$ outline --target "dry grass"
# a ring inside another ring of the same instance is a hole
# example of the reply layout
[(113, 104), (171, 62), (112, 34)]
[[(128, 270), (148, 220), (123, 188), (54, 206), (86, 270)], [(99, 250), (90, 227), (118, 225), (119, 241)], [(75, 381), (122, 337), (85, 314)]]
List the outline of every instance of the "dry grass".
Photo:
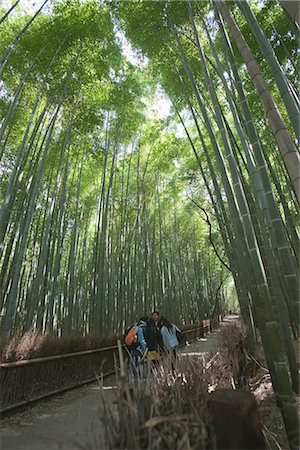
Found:
[(239, 321), (234, 324), (222, 328), (219, 337), (219, 347), (227, 353), (227, 357), (232, 373), (234, 385), (239, 388), (244, 389), (249, 389), (250, 378), (253, 378), (257, 372), (258, 366), (255, 360), (251, 354), (248, 337), (247, 329), (241, 321)]
[(240, 321), (236, 321), (235, 323), (227, 325), (227, 326), (222, 328), (219, 336), (220, 346), (225, 348), (228, 350), (232, 350), (236, 349), (239, 345), (245, 345), (247, 338), (247, 329), (244, 324)]
[(28, 331), (22, 336), (11, 339), (8, 343), (4, 344), (0, 350), (2, 363), (43, 357), (55, 355), (59, 355), (87, 350), (102, 348), (108, 346), (115, 345), (118, 337), (115, 335), (101, 337), (92, 335), (81, 336), (83, 335), (75, 334), (60, 338), (49, 335), (42, 335), (40, 332)]
[[(117, 339), (120, 339), (120, 335), (112, 334), (105, 336), (97, 336), (90, 334), (83, 336), (80, 334), (74, 334), (63, 337), (59, 337), (49, 334), (43, 334), (37, 331), (28, 331), (23, 335), (12, 338), (8, 343), (3, 344), (0, 348), (0, 362), (3, 363), (37, 358), (49, 356), (58, 355), (100, 348), (116, 345)], [(182, 330), (189, 330), (194, 328), (198, 325), (195, 324), (182, 327)]]
[(288, 441), (281, 413), (277, 406), (269, 372), (267, 366), (262, 344), (257, 344), (256, 351), (256, 359), (250, 352), (247, 330), (243, 323), (237, 322), (236, 324), (225, 327), (220, 334), (220, 343), (225, 351), (227, 352), (235, 384), (244, 389), (249, 389), (254, 395), (257, 401), (259, 412), (263, 426), (263, 431), (266, 443), (268, 449), (281, 450), (289, 449)]
[[(165, 361), (160, 369), (153, 372), (147, 367), (142, 378), (133, 381), (127, 373), (127, 377), (119, 377), (115, 403), (111, 406), (103, 398), (101, 416), (105, 432), (100, 445), (100, 436), (93, 435), (94, 448), (123, 449), (180, 450), (212, 449), (217, 447), (208, 412), (207, 403), (210, 392), (216, 389), (236, 387), (240, 382), (242, 374), (244, 378), (244, 389), (252, 391), (257, 399), (267, 449), (277, 450), (289, 448), (281, 415), (277, 407), (268, 372), (266, 368), (251, 356), (247, 343), (246, 328), (241, 324), (225, 327), (220, 333), (221, 350), (208, 357), (199, 356), (189, 357), (181, 357), (177, 364), (176, 374), (172, 373), (169, 361)], [(234, 354), (234, 364), (231, 358)]]
[(147, 365), (141, 378), (132, 380), (129, 373), (126, 377), (118, 377), (119, 388), (116, 394), (116, 402), (112, 407), (103, 399), (101, 416), (105, 431), (105, 448), (112, 449), (144, 449), (159, 450), (204, 449), (215, 448), (215, 438), (211, 425), (207, 404), (208, 392), (218, 387), (231, 387), (231, 376), (230, 371), (226, 370), (226, 364), (220, 353), (211, 358), (182, 358), (177, 362), (176, 373), (171, 372), (170, 361), (165, 360), (160, 368), (153, 370)]
[(259, 346), (257, 350), (257, 374), (250, 381), (250, 389), (256, 399), (258, 404), (258, 408), (263, 426), (263, 432), (269, 449), (280, 450), (285, 450), (290, 448), (282, 416), (280, 410), (277, 405), (269, 371), (266, 367), (266, 362), (262, 346)]

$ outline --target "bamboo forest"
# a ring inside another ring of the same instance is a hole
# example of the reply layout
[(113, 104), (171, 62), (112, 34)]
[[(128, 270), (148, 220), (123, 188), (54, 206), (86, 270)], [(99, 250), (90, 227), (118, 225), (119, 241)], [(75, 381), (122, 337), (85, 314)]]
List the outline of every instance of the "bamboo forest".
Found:
[(2, 0), (0, 4), (0, 292), (0, 329), (2, 341), (6, 342), (31, 331), (62, 338), (77, 334), (83, 336), (121, 335), (127, 327), (141, 316), (158, 310), (179, 326), (188, 327), (229, 311), (236, 311), (247, 328), (251, 349), (262, 343), (274, 390), (278, 395), (287, 430), (298, 422), (296, 405), (289, 399), (300, 392), (296, 343), (299, 337), (299, 227), (300, 170), (299, 141), (299, 2), (283, 0), (18, 0)]

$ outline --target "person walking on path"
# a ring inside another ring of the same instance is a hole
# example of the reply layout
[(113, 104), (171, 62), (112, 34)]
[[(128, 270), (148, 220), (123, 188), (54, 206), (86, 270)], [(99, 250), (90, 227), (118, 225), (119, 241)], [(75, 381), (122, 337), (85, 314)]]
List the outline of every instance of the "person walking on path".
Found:
[(145, 340), (147, 345), (148, 351), (147, 356), (153, 365), (153, 366), (157, 366), (159, 361), (160, 361), (161, 357), (159, 353), (159, 341), (158, 336), (160, 336), (161, 338), (160, 332), (156, 326), (155, 327), (155, 322), (151, 319), (149, 317), (146, 327), (143, 328), (143, 332)]
[(160, 316), (159, 312), (160, 311), (154, 310), (151, 315), (151, 319), (152, 319), (156, 327), (160, 326), (159, 325), (160, 320)]
[(165, 352), (168, 352), (170, 356), (172, 368), (173, 372), (175, 369), (175, 364), (177, 356), (176, 350), (179, 345), (179, 342), (177, 338), (176, 332), (181, 333), (181, 331), (176, 325), (171, 323), (167, 318), (161, 316), (161, 326), (160, 330), (162, 337), (163, 344)]
[(160, 315), (158, 311), (156, 310), (154, 310), (151, 315), (151, 319), (156, 329), (157, 338), (158, 346), (158, 350), (161, 355), (163, 352), (163, 343), (162, 336), (160, 330), (161, 323), (160, 322)]
[(125, 339), (125, 343), (127, 347), (129, 353), (130, 359), (130, 365), (131, 371), (134, 377), (140, 376), (141, 374), (142, 363), (145, 355), (147, 352), (147, 344), (144, 335), (143, 331), (147, 325), (148, 317), (141, 317), (138, 322), (134, 323), (129, 329), (126, 334)]

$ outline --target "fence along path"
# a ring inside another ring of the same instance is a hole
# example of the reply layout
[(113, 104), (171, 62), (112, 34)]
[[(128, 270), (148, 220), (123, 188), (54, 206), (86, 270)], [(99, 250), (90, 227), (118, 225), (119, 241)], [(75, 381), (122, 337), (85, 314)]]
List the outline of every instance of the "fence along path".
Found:
[[(118, 356), (118, 348), (115, 342), (115, 345), (96, 349), (31, 359), (5, 363), (1, 363), (0, 368), (0, 383), (2, 390), (0, 412), (1, 416), (9, 414), (13, 411), (27, 406), (48, 397), (59, 394), (97, 380), (99, 373), (104, 374), (105, 377), (115, 371), (115, 361)], [(218, 327), (221, 316), (211, 321), (206, 319), (199, 325), (183, 331), (185, 337), (188, 342), (192, 342), (199, 337), (203, 337), (208, 331)], [(124, 347), (124, 357), (126, 352)]]
[[(101, 432), (102, 426), (98, 413), (99, 404), (101, 400), (99, 384), (95, 383), (84, 388), (64, 394), (57, 399), (42, 402), (33, 406), (30, 410), (16, 415), (3, 421), (0, 434), (2, 450), (74, 450), (82, 448), (96, 448), (100, 450), (99, 444), (95, 444), (95, 440)], [(239, 316), (227, 316), (221, 324), (220, 328), (191, 343), (180, 351), (180, 357), (199, 355), (216, 351), (218, 347), (218, 337), (221, 327), (225, 326), (236, 321)], [(104, 381), (104, 398), (113, 405), (115, 398), (115, 376), (109, 376)]]

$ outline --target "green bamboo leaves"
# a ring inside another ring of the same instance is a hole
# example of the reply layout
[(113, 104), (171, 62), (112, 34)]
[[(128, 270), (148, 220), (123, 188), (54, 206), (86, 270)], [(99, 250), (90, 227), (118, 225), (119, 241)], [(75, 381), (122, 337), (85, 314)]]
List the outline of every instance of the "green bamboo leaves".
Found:
[[(1, 265), (1, 334), (5, 338), (32, 328), (61, 335), (75, 332), (100, 334), (121, 331), (126, 323), (156, 307), (161, 308), (177, 322), (198, 321), (213, 311), (216, 297), (222, 296), (223, 276), (214, 268), (216, 259), (212, 251), (203, 257), (197, 249), (203, 239), (204, 224), (198, 225), (197, 212), (182, 207), (180, 200), (185, 184), (174, 188), (177, 172), (186, 177), (184, 168), (175, 168), (174, 161), (180, 147), (188, 151), (187, 145), (166, 129), (168, 125), (158, 121), (147, 124), (142, 113), (145, 84), (141, 72), (126, 63), (114, 41), (112, 26), (107, 9), (99, 10), (97, 2), (90, 1), (85, 4), (57, 2), (52, 17), (40, 14), (31, 22), (30, 31), (22, 33), (14, 50), (7, 56), (3, 73), (3, 86), (14, 94), (3, 96), (3, 120), (0, 134), (3, 170), (2, 201), (0, 217)], [(15, 20), (22, 31), (22, 24), (7, 15), (8, 29)], [(22, 70), (23, 51), (29, 59)], [(104, 28), (95, 28), (95, 17)], [(61, 26), (63, 20), (65, 27), (62, 33)], [(19, 120), (21, 113), (25, 121)]]
[[(230, 283), (234, 283), (242, 315), (250, 330), (253, 348), (259, 332), (265, 349), (274, 387), (282, 400), (281, 405), (292, 446), (294, 442), (295, 407), (284, 400), (284, 392), (300, 392), (292, 339), (299, 336), (299, 240), (296, 226), (299, 189), (299, 156), (295, 144), (299, 136), (299, 117), (294, 70), (297, 66), (295, 40), (288, 38), (297, 28), (278, 4), (260, 2), (253, 9), (251, 3), (215, 1), (139, 2), (55, 1), (47, 15), (41, 9), (29, 17), (18, 15), (17, 4), (2, 14), (2, 78), (0, 146), (1, 166), (0, 254), (1, 332), (6, 337), (32, 328), (61, 335), (74, 332), (104, 334), (123, 330), (125, 324), (154, 308), (160, 309), (174, 321), (189, 323), (217, 313), (227, 305), (226, 291)], [(169, 94), (173, 106), (170, 116), (164, 120), (147, 118), (145, 103), (155, 95), (157, 83)], [(133, 47), (147, 56), (149, 64), (147, 69), (129, 63), (118, 44), (117, 31), (126, 34)], [(277, 47), (264, 31), (271, 33), (269, 23), (263, 23), (261, 8), (267, 8), (264, 14), (271, 21)]]

